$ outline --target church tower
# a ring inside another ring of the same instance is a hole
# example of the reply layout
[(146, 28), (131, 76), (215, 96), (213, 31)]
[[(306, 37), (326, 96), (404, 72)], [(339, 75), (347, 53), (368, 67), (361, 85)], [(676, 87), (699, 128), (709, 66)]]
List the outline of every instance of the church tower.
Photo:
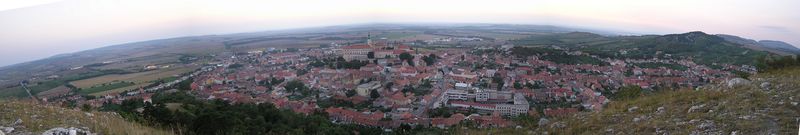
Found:
[(368, 31), (367, 45), (371, 47), (373, 46), (373, 45), (371, 41), (371, 36), (369, 32)]

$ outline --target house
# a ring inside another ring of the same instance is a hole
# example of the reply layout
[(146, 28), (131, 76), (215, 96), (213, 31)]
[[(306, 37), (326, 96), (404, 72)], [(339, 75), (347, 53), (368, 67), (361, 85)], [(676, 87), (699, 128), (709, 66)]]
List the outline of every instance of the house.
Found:
[(431, 126), (444, 129), (446, 128), (457, 124), (464, 120), (466, 118), (463, 114), (457, 113), (458, 114), (454, 114), (449, 118), (431, 118)]
[(372, 89), (373, 90), (378, 89), (382, 86), (381, 85), (379, 81), (373, 81), (368, 83), (362, 84), (357, 86), (356, 91), (358, 95), (368, 97)]

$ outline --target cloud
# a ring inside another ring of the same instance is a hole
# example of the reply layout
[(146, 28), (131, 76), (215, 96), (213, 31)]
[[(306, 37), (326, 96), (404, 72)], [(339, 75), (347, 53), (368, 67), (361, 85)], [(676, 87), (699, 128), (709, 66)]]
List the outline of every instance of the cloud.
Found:
[(0, 11), (11, 10), (16, 9), (30, 7), (45, 4), (57, 2), (62, 0), (0, 0)]
[(780, 33), (794, 33), (791, 29), (784, 27), (779, 26), (775, 26), (761, 25), (763, 26), (759, 26), (759, 28), (770, 31)]

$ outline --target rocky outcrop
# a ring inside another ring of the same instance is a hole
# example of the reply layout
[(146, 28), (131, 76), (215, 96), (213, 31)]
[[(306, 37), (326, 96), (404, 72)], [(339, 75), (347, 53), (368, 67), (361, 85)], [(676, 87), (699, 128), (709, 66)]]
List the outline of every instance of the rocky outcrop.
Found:
[(58, 127), (47, 130), (41, 134), (43, 135), (97, 135), (87, 130), (89, 129), (85, 127), (81, 128), (70, 127), (68, 128), (59, 127)]

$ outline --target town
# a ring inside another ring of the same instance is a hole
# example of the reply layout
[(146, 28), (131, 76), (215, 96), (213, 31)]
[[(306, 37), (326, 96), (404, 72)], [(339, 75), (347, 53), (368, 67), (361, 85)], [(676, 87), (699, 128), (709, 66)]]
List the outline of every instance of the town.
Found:
[[(727, 70), (746, 72), (755, 72), (752, 66), (727, 65), (720, 69), (710, 68), (684, 59), (618, 59), (602, 58), (578, 51), (508, 45), (494, 46), (438, 47), (434, 48), (372, 39), (369, 35), (364, 43), (334, 43), (316, 48), (260, 49), (243, 52), (229, 52), (213, 55), (213, 61), (203, 63), (203, 67), (172, 81), (119, 93), (111, 93), (94, 98), (87, 98), (77, 95), (61, 99), (99, 108), (107, 104), (119, 104), (128, 99), (140, 99), (144, 102), (150, 102), (153, 94), (160, 92), (177, 92), (177, 85), (188, 85), (188, 89), (196, 98), (208, 100), (224, 100), (232, 104), (241, 103), (272, 104), (280, 108), (307, 115), (319, 111), (326, 112), (331, 122), (389, 129), (406, 125), (445, 128), (467, 121), (475, 122), (478, 127), (516, 127), (513, 117), (534, 116), (538, 118), (563, 117), (583, 111), (588, 112), (602, 110), (604, 105), (611, 102), (610, 97), (624, 87), (632, 87), (645, 90), (679, 88), (691, 88), (714, 82), (718, 82), (736, 76)], [(584, 63), (549, 61), (552, 54), (557, 54), (561, 57), (587, 57), (598, 61)], [(468, 37), (467, 39), (435, 39), (427, 42), (440, 42), (454, 40), (476, 41)], [(158, 68), (153, 65), (144, 68)]]

